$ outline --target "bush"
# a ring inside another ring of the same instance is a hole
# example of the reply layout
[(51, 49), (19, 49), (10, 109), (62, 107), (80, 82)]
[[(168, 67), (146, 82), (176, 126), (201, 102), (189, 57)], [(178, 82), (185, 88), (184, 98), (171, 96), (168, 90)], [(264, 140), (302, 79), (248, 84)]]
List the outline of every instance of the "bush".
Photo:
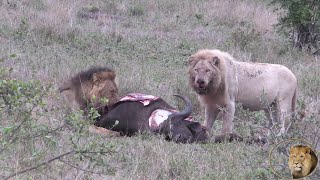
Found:
[(256, 47), (256, 43), (258, 39), (261, 39), (261, 34), (257, 31), (248, 23), (244, 22), (241, 26), (239, 26), (236, 30), (231, 33), (231, 36), (228, 42), (235, 47), (239, 47), (241, 51), (242, 50), (245, 51), (245, 50), (250, 51), (254, 51), (252, 50)]
[(320, 0), (272, 0), (270, 4), (275, 5), (279, 4), (281, 8), (276, 8), (276, 10), (285, 10), (286, 14), (280, 17), (278, 25), (280, 28), (280, 32), (284, 32), (286, 35), (291, 37), (294, 46), (300, 48), (307, 47), (308, 50), (315, 50), (316, 53), (319, 49), (320, 37), (319, 39), (320, 31)]
[(104, 160), (101, 155), (106, 155), (112, 153), (114, 148), (112, 143), (103, 141), (88, 134), (90, 122), (82, 117), (80, 113), (74, 113), (67, 116), (68, 125), (62, 122), (52, 126), (51, 112), (47, 110), (45, 101), (51, 91), (51, 85), (44, 85), (39, 81), (30, 81), (26, 82), (14, 79), (9, 79), (5, 80), (6, 74), (6, 69), (0, 69), (1, 74), (0, 87), (0, 158), (1, 170), (0, 179), (7, 179), (33, 171), (33, 175), (36, 174), (34, 171), (46, 174), (40, 171), (46, 171), (46, 166), (57, 160), (76, 169), (82, 162), (90, 161), (90, 167), (94, 168), (95, 166), (103, 164), (103, 169), (98, 169), (100, 174), (111, 174), (113, 171)]

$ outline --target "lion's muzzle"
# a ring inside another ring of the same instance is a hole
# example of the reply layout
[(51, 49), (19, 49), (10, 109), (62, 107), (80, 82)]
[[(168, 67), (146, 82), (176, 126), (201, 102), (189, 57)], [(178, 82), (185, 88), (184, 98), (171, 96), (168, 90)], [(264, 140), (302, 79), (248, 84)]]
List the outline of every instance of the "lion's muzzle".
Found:
[(295, 165), (294, 170), (297, 171), (301, 171), (302, 169), (302, 165), (300, 163), (296, 162), (295, 161)]
[(206, 84), (204, 80), (200, 79), (199, 78), (196, 82), (197, 85), (199, 89), (204, 89), (206, 86)]
[(194, 85), (194, 87), (195, 91), (199, 94), (207, 94), (209, 89), (208, 86), (209, 85), (208, 81), (204, 80), (206, 79), (200, 78), (195, 78)]

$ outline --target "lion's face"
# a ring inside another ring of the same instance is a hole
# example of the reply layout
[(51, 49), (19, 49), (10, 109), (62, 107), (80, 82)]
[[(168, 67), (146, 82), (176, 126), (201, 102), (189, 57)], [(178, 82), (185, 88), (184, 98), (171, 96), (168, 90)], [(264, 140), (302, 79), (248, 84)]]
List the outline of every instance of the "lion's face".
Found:
[(219, 86), (221, 82), (221, 74), (219, 68), (220, 59), (219, 58), (212, 55), (207, 55), (205, 56), (191, 56), (189, 60), (189, 72), (190, 78), (189, 80), (191, 85), (195, 91), (199, 94), (206, 94), (213, 90), (216, 90)]
[[(99, 72), (101, 73), (97, 73), (93, 74), (93, 79), (92, 88), (89, 94), (89, 98), (91, 103), (93, 103), (94, 108), (98, 108), (102, 106), (109, 105), (113, 104), (117, 102), (119, 98), (118, 89), (116, 83), (114, 82), (115, 76), (114, 72)], [(101, 99), (103, 98), (107, 98), (108, 102), (102, 102)]]
[(295, 146), (290, 148), (289, 165), (289, 167), (293, 176), (299, 177), (303, 177), (308, 175), (310, 172), (311, 166), (312, 164), (310, 152), (311, 150), (309, 147), (305, 146)]
[[(102, 67), (93, 67), (81, 72), (65, 82), (59, 87), (59, 91), (63, 94), (67, 103), (71, 109), (76, 110), (80, 109), (85, 111), (92, 106), (96, 109), (101, 113), (103, 113), (107, 105), (113, 104), (117, 102), (119, 98), (118, 90), (117, 86), (115, 82), (115, 77), (116, 75), (114, 71), (108, 68)], [(103, 99), (107, 99), (107, 101), (103, 101)]]

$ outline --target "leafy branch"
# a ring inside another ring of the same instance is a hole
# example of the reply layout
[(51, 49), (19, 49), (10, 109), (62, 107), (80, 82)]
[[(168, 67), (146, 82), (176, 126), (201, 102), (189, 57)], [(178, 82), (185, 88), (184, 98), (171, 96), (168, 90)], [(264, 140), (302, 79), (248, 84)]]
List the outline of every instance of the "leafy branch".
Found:
[[(80, 151), (72, 150), (54, 157), (40, 163), (32, 167), (28, 168), (15, 172), (4, 178), (4, 180), (6, 180), (14, 177), (21, 174), (34, 170), (42, 166), (47, 165), (52, 162), (56, 160), (58, 160), (75, 168), (79, 169), (78, 167), (72, 165), (61, 159), (62, 158), (68, 155), (77, 154), (87, 154), (85, 153), (93, 154), (91, 153), (98, 154), (106, 154), (111, 152), (109, 151), (102, 152), (84, 151)], [(92, 171), (88, 171), (88, 170), (81, 169), (82, 171), (98, 174), (103, 174), (105, 173), (100, 173)]]

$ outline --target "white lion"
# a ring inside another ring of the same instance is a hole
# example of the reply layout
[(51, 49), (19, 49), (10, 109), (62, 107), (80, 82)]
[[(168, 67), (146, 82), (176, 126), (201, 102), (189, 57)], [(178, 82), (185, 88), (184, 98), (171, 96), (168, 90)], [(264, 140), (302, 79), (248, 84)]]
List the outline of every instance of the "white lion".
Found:
[(223, 126), (222, 132), (225, 134), (232, 132), (235, 109), (235, 102), (241, 103), (243, 107), (253, 111), (264, 110), (267, 116), (270, 121), (269, 126), (273, 125), (272, 119), (277, 120), (281, 122), (281, 127), (280, 134), (285, 134), (290, 126), (289, 119), (294, 112), (295, 108), (297, 85), (297, 80), (295, 76), (289, 69), (284, 66), (276, 64), (258, 63), (250, 63), (237, 61), (227, 53), (216, 50), (200, 50), (194, 54), (189, 58), (188, 65), (189, 83), (196, 92), (201, 103), (205, 108), (205, 125), (210, 131), (217, 116), (220, 111), (222, 112)]

